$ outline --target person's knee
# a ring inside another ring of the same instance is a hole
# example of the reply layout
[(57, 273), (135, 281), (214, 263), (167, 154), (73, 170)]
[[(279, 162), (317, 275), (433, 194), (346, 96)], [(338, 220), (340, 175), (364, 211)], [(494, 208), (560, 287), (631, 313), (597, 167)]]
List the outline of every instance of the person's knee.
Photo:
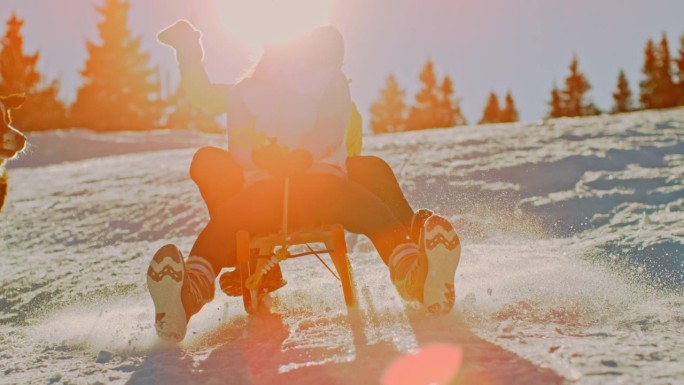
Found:
[(194, 155), (190, 167), (190, 173), (191, 179), (197, 183), (202, 180), (205, 174), (204, 170), (208, 169), (211, 165), (221, 161), (221, 159), (230, 156), (227, 151), (216, 147), (207, 146), (199, 149)]
[(190, 176), (196, 183), (199, 176), (200, 170), (204, 167), (202, 166), (207, 164), (212, 152), (212, 147), (203, 147), (197, 150), (193, 156), (190, 167)]
[(369, 166), (375, 170), (384, 174), (388, 174), (389, 173), (393, 174), (393, 172), (391, 168), (387, 162), (383, 159), (379, 157), (375, 156), (368, 156), (368, 160)]
[(374, 179), (380, 176), (394, 176), (394, 172), (386, 161), (380, 157), (369, 155), (349, 157), (346, 164), (349, 173), (362, 178), (364, 174), (368, 178)]

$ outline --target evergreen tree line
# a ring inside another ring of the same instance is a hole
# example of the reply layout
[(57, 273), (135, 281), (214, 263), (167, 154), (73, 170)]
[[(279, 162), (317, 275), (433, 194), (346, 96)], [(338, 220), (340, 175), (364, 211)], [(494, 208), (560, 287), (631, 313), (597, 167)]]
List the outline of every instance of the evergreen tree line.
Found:
[(24, 52), (21, 30), (25, 22), (13, 14), (6, 23), (6, 31), (0, 46), (0, 95), (25, 93), (28, 101), (12, 115), (16, 125), (26, 132), (69, 127), (80, 127), (98, 131), (145, 130), (164, 127), (175, 128), (190, 128), (213, 132), (222, 130), (214, 115), (191, 106), (181, 93), (180, 88), (170, 95), (162, 95), (160, 69), (150, 65), (150, 54), (141, 50), (141, 38), (133, 36), (128, 26), (128, 13), (130, 6), (129, 0), (104, 0), (104, 4), (96, 9), (102, 19), (97, 26), (101, 43), (86, 41), (88, 57), (80, 74), (84, 82), (78, 90), (74, 103), (69, 107), (58, 98), (60, 81), (47, 79), (35, 68), (40, 58), (39, 52), (28, 54)]
[[(14, 114), (15, 123), (25, 131), (32, 131), (70, 127), (82, 127), (100, 131), (123, 130), (144, 130), (161, 127), (188, 128), (209, 131), (220, 131), (216, 116), (191, 106), (179, 89), (169, 95), (162, 95), (160, 69), (150, 64), (150, 54), (142, 50), (140, 37), (133, 36), (128, 26), (129, 0), (103, 0), (104, 4), (96, 9), (102, 20), (98, 23), (99, 42), (86, 41), (88, 57), (80, 73), (83, 79), (73, 104), (68, 106), (58, 97), (60, 86), (59, 80), (49, 80), (35, 68), (41, 56), (38, 51), (32, 54), (25, 53), (21, 31), (24, 21), (13, 14), (6, 23), (6, 31), (0, 45), (0, 94), (25, 93), (28, 99), (24, 106)], [(389, 75), (379, 97), (371, 106), (371, 128), (374, 133), (382, 133), (456, 126), (468, 124), (460, 108), (460, 98), (456, 98), (452, 80), (448, 75), (438, 80), (432, 61), (428, 60), (419, 76), (421, 88), (416, 94), (412, 106), (404, 102), (406, 94), (393, 75)], [(684, 105), (684, 34), (681, 38), (677, 59), (673, 59), (669, 50), (667, 37), (664, 33), (658, 45), (649, 38), (644, 51), (643, 78), (639, 83), (639, 97), (637, 106), (624, 71), (619, 71), (611, 114), (643, 109), (669, 108)], [(602, 112), (586, 97), (591, 85), (579, 68), (578, 58), (573, 57), (562, 89), (553, 84), (550, 96), (548, 118), (596, 115)], [(506, 93), (503, 109), (496, 93), (491, 91), (478, 124), (518, 121), (518, 114), (511, 92)]]
[[(623, 69), (619, 71), (616, 88), (613, 94), (613, 105), (609, 111), (611, 114), (627, 112), (644, 109), (657, 109), (684, 106), (684, 35), (681, 36), (678, 58), (672, 59), (667, 38), (664, 32), (660, 41), (657, 46), (652, 39), (648, 39), (644, 52), (644, 63), (641, 70), (643, 78), (639, 83), (639, 97), (638, 104), (634, 102), (634, 97)], [(592, 86), (579, 69), (578, 59), (574, 56), (569, 67), (570, 73), (565, 80), (564, 89), (559, 89), (555, 84), (551, 91), (547, 118), (570, 117), (597, 115), (602, 112), (585, 96)]]
[[(371, 129), (376, 134), (420, 129), (450, 127), (466, 124), (466, 118), (460, 113), (460, 99), (450, 100), (453, 87), (450, 79), (446, 76), (441, 87), (438, 88), (432, 62), (428, 60), (420, 75), (422, 89), (415, 95), (415, 105), (408, 108), (404, 101), (405, 91), (400, 88), (394, 75), (388, 77), (378, 99), (371, 105)], [(635, 104), (628, 80), (623, 70), (619, 71), (616, 89), (613, 95), (613, 105), (609, 112), (613, 114), (645, 109), (671, 108), (684, 105), (684, 34), (680, 40), (680, 46), (677, 59), (672, 59), (669, 49), (667, 37), (664, 33), (658, 45), (650, 38), (644, 51), (643, 78), (639, 83), (639, 104)], [(573, 57), (569, 67), (569, 72), (561, 89), (554, 83), (551, 92), (547, 118), (572, 117), (598, 115), (602, 111), (586, 96), (591, 86), (585, 75), (580, 71), (577, 57)], [(497, 94), (491, 91), (478, 124), (513, 122), (518, 121), (518, 114), (511, 92), (506, 93), (505, 106), (501, 108)], [(457, 113), (457, 119), (453, 120), (443, 119), (442, 111), (453, 111)], [(443, 90), (449, 90), (449, 99), (444, 96)]]
[[(371, 106), (371, 130), (376, 134), (437, 128), (443, 128), (466, 125), (467, 121), (460, 108), (460, 99), (454, 97), (453, 81), (446, 75), (440, 83), (435, 73), (433, 61), (428, 59), (419, 76), (421, 88), (415, 95), (415, 103), (409, 107), (404, 101), (406, 93), (398, 84), (396, 77), (391, 74), (387, 77), (385, 86), (381, 91), (380, 97)], [(491, 92), (486, 106), (479, 124), (513, 122), (518, 121), (518, 113), (511, 92), (507, 93), (505, 97), (505, 108), (500, 108), (497, 93)]]
[[(667, 108), (684, 105), (684, 34), (680, 39), (679, 57), (675, 60), (671, 59), (667, 36), (663, 33), (660, 43), (656, 46), (653, 41), (649, 38), (644, 51), (644, 63), (642, 69), (645, 78), (639, 83), (641, 107), (646, 109), (653, 108)], [(620, 81), (619, 81), (618, 91), (615, 96), (616, 108), (628, 92), (621, 92)], [(629, 90), (628, 85), (622, 87)], [(620, 75), (624, 79), (624, 74)]]

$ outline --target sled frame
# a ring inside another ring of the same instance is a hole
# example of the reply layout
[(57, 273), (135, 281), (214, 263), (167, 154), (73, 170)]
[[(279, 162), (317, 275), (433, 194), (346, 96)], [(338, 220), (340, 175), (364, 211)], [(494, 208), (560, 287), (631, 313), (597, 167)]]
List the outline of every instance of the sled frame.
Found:
[[(356, 305), (356, 297), (352, 280), (351, 266), (348, 256), (344, 228), (341, 224), (325, 225), (320, 227), (288, 232), (288, 208), (289, 178), (285, 178), (285, 189), (283, 209), (283, 223), (281, 232), (273, 234), (259, 235), (252, 236), (248, 231), (243, 230), (236, 232), (237, 262), (240, 272), (240, 282), (244, 307), (248, 314), (256, 314), (259, 309), (260, 297), (264, 295), (259, 284), (247, 283), (257, 281), (254, 276), (259, 272), (269, 269), (267, 265), (305, 256), (326, 253), (330, 255), (342, 286), (345, 302), (348, 308)], [(290, 253), (289, 246), (306, 245), (310, 251), (296, 254)], [(326, 247), (322, 250), (314, 250), (308, 245), (312, 243), (323, 243)]]

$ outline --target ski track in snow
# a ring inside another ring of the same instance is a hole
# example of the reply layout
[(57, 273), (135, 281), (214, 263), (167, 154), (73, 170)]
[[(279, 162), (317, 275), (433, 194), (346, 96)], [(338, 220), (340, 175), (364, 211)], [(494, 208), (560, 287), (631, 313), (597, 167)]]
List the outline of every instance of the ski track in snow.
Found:
[(186, 254), (208, 217), (196, 189), (186, 173), (194, 150), (202, 144), (222, 145), (222, 138), (181, 131), (98, 135), (77, 130), (32, 135), (30, 152), (11, 165), (10, 197), (0, 218), (0, 384), (49, 383), (177, 384), (264, 383), (377, 383), (387, 367), (398, 357), (435, 342), (450, 343), (463, 349), (462, 383), (507, 384), (559, 384), (684, 383), (684, 244), (684, 108), (601, 117), (423, 131), (365, 138), (365, 153), (382, 156), (393, 166), (413, 207), (430, 207), (452, 219), (462, 237), (463, 251), (456, 283), (456, 310), (438, 320), (418, 317), (400, 301), (379, 258), (366, 238), (348, 235), (356, 287), (361, 303), (357, 313), (347, 314), (338, 284), (316, 259), (287, 261), (282, 268), (289, 283), (272, 298), (272, 314), (247, 317), (240, 299), (219, 294), (190, 323), (187, 339), (178, 347), (160, 346), (154, 333), (152, 304), (146, 292), (144, 275), (153, 252), (166, 242), (177, 243)]

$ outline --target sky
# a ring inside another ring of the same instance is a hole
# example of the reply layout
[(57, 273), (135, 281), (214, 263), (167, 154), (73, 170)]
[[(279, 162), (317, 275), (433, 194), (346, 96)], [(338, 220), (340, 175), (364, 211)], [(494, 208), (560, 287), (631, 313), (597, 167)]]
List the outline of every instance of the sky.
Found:
[[(489, 92), (494, 91), (502, 97), (508, 91), (512, 92), (523, 121), (533, 121), (545, 117), (552, 84), (562, 85), (573, 55), (577, 56), (581, 70), (594, 88), (587, 95), (603, 110), (609, 110), (620, 69), (624, 69), (633, 92), (637, 93), (645, 43), (649, 38), (659, 40), (664, 32), (668, 37), (673, 58), (680, 45), (679, 41), (684, 32), (684, 0), (578, 0), (570, 1), (524, 0), (254, 0), (131, 0), (129, 23), (134, 35), (143, 38), (143, 49), (151, 52), (151, 64), (160, 67), (165, 81), (174, 89), (179, 76), (172, 51), (156, 41), (155, 33), (180, 18), (189, 19), (202, 31), (206, 66), (212, 82), (232, 83), (259, 57), (263, 35), (282, 36), (324, 24), (336, 25), (345, 38), (346, 53), (344, 70), (351, 79), (352, 96), (368, 122), (370, 104), (377, 99), (388, 75), (393, 73), (406, 93), (406, 103), (411, 104), (420, 86), (418, 76), (428, 58), (433, 61), (438, 78), (450, 75), (464, 114), (471, 124), (480, 119)], [(41, 52), (38, 67), (49, 79), (60, 78), (62, 85), (62, 97), (71, 102), (81, 81), (80, 73), (86, 60), (86, 39), (99, 43), (97, 24), (101, 19), (95, 10), (105, 0), (0, 0), (0, 20), (6, 21), (13, 12), (25, 20), (23, 31), (26, 53)], [(265, 15), (249, 4), (259, 4), (273, 11)], [(294, 5), (288, 9), (277, 6), (284, 1)], [(4, 34), (5, 26), (0, 24), (0, 33)]]

